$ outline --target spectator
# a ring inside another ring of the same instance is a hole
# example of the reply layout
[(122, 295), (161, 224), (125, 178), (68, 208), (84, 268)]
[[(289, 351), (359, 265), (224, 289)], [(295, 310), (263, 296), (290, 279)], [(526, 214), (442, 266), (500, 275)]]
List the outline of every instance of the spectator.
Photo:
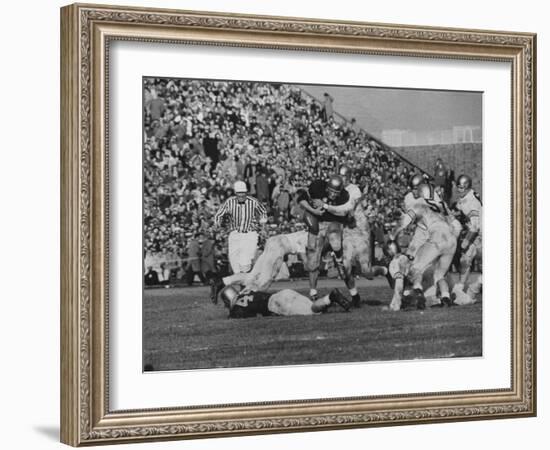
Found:
[(186, 277), (187, 279), (187, 283), (190, 287), (192, 285), (196, 274), (202, 283), (206, 283), (206, 279), (201, 269), (202, 251), (202, 246), (201, 244), (203, 239), (202, 235), (198, 234), (200, 236), (192, 238), (189, 242), (188, 247), (188, 265)]
[(323, 109), (322, 107), (323, 115), (323, 119), (326, 123), (327, 122), (333, 117), (333, 106), (334, 98), (326, 92), (325, 92), (323, 96)]
[(256, 179), (256, 184), (257, 198), (261, 203), (268, 204), (270, 201), (269, 189), (269, 185), (268, 180), (265, 174), (265, 171), (262, 167), (258, 172)]

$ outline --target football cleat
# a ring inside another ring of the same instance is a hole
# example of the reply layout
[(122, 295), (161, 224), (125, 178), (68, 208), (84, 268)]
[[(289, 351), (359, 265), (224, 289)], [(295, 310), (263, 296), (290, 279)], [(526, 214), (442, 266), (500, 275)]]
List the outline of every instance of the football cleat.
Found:
[(351, 305), (352, 307), (356, 308), (360, 308), (361, 305), (360, 304), (361, 300), (359, 294), (357, 294), (352, 296)]
[(349, 311), (351, 304), (349, 300), (337, 289), (333, 289), (329, 295), (329, 299), (333, 302), (339, 304), (345, 311)]
[(416, 308), (420, 310), (422, 310), (426, 308), (426, 299), (422, 290), (417, 288), (415, 290), (414, 288), (412, 295), (416, 304)]
[(450, 307), (455, 305), (453, 300), (451, 298), (447, 297), (443, 297), (442, 296), (441, 301), (442, 306), (445, 306)]

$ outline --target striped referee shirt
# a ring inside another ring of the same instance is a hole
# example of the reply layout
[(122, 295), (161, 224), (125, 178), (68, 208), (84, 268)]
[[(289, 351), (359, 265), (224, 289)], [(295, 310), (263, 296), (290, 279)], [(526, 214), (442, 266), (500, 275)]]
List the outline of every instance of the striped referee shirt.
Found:
[(239, 203), (235, 195), (226, 200), (214, 217), (215, 224), (219, 226), (224, 216), (229, 216), (230, 222), (230, 227), (231, 231), (237, 231), (243, 233), (257, 230), (257, 225), (258, 221), (264, 224), (267, 220), (267, 212), (265, 207), (256, 199), (250, 196), (246, 196), (244, 203)]

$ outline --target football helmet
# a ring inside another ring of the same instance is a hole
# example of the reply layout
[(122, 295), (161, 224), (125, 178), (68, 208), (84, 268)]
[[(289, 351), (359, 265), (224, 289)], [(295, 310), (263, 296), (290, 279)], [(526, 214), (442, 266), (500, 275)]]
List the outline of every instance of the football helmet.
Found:
[(462, 198), (472, 187), (472, 179), (467, 175), (463, 174), (458, 177), (456, 185), (457, 185), (457, 190)]
[(235, 285), (229, 285), (222, 289), (220, 293), (221, 296), (225, 306), (230, 309), (237, 299), (240, 291), (239, 287)]
[(416, 198), (423, 198), (427, 200), (433, 200), (434, 198), (434, 190), (433, 186), (427, 183), (420, 183), (416, 188), (415, 193)]
[(409, 180), (409, 186), (411, 190), (415, 190), (417, 187), (419, 185), (424, 182), (424, 177), (420, 174), (414, 174), (416, 175), (411, 176)]
[(343, 178), (339, 175), (332, 175), (329, 180), (327, 186), (327, 192), (329, 199), (333, 200), (337, 198), (342, 191), (344, 187)]

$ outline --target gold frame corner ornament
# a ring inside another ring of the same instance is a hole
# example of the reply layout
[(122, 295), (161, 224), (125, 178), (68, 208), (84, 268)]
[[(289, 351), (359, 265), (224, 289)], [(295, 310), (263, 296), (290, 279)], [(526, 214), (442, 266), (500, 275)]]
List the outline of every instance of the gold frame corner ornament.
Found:
[[(536, 415), (536, 209), (536, 35), (529, 33), (427, 27), (234, 14), (75, 4), (61, 8), (61, 380), (61, 441), (74, 446), (141, 441), (335, 429), (358, 427), (530, 416)], [(113, 412), (108, 407), (107, 259), (108, 159), (106, 140), (108, 131), (106, 102), (108, 45), (111, 40), (127, 40), (186, 43), (406, 56), (508, 61), (512, 68), (512, 328), (512, 384), (510, 389), (382, 397), (247, 404), (230, 406)]]

